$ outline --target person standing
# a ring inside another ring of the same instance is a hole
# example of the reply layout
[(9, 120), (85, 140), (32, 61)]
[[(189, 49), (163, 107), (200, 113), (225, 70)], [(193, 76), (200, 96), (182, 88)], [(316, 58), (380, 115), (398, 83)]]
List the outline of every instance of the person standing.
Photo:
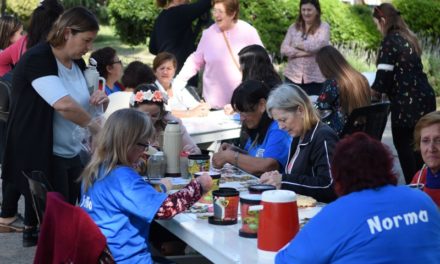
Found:
[[(208, 12), (211, 7), (211, 0), (201, 0), (191, 3), (187, 0), (156, 0), (157, 6), (163, 9), (156, 19), (150, 37), (149, 46), (149, 50), (151, 54), (157, 55), (162, 52), (168, 52), (177, 57), (177, 72), (179, 72), (188, 56), (196, 50), (196, 39), (202, 27), (208, 20), (204, 18), (209, 18)], [(197, 87), (197, 75), (189, 81), (190, 85)], [(193, 22), (198, 19), (198, 22), (193, 30)]]
[(23, 246), (32, 246), (37, 243), (38, 235), (37, 222), (27, 181), (23, 174), (35, 171), (40, 171), (46, 175), (54, 190), (61, 193), (69, 203), (74, 204), (79, 196), (79, 184), (77, 180), (83, 168), (79, 155), (81, 148), (80, 140), (71, 133), (78, 127), (88, 127), (92, 133), (96, 133), (100, 128), (99, 124), (93, 121), (91, 116), (87, 111), (91, 105), (108, 104), (108, 97), (101, 91), (96, 91), (90, 96), (83, 73), (85, 66), (82, 56), (90, 50), (99, 29), (98, 21), (92, 13), (83, 7), (75, 7), (63, 13), (53, 26), (48, 36), (48, 42), (41, 43), (26, 52), (20, 60), (14, 70), (11, 110), (8, 122), (7, 135), (4, 162), (2, 168), (2, 177), (13, 182), (25, 197), (25, 229), (23, 233)]
[(188, 80), (203, 68), (203, 96), (208, 104), (215, 109), (221, 109), (230, 102), (234, 89), (241, 83), (242, 75), (239, 63), (238, 52), (243, 48), (252, 44), (256, 44), (263, 45), (256, 29), (249, 24), (243, 21), (238, 19), (239, 13), (239, 0), (213, 0), (213, 5), (212, 14), (216, 22), (203, 32), (201, 39), (197, 47), (196, 51), (189, 56), (180, 72), (175, 79), (173, 85), (185, 86)]
[(323, 47), (329, 45), (330, 35), (330, 26), (326, 23), (321, 21), (321, 12), (319, 0), (301, 0), (298, 17), (296, 22), (290, 26), (282, 43), (280, 53), (288, 58), (288, 62), (284, 71), (284, 75), (287, 82), (291, 82), (301, 87), (309, 95), (320, 95), (322, 84), (325, 80), (315, 60), (315, 54)]
[(423, 67), (421, 59), (422, 50), (418, 41), (414, 33), (410, 30), (398, 11), (391, 4), (385, 3), (375, 8), (373, 14), (373, 19), (384, 38), (381, 43), (377, 61), (377, 69), (376, 78), (371, 88), (380, 93), (385, 93), (391, 101), (391, 124), (393, 140), (405, 178), (407, 184), (409, 183), (416, 172), (423, 164), (420, 154), (413, 150), (413, 134), (416, 123), (423, 116), (428, 113), (436, 110), (436, 103), (434, 90), (428, 82), (427, 76), (423, 71)]

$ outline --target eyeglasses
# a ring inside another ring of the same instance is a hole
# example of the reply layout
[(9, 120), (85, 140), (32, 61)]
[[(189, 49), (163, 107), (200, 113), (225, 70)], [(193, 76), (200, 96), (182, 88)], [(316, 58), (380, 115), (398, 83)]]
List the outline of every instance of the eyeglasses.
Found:
[(121, 64), (122, 66), (122, 62), (123, 61), (120, 60), (112, 62), (112, 64)]
[(421, 140), (420, 144), (424, 146), (428, 146), (432, 144), (437, 147), (440, 147), (440, 138), (428, 139), (430, 138), (425, 138), (421, 139)]
[(211, 12), (213, 14), (217, 14), (222, 15), (226, 12), (225, 11), (218, 9), (212, 9)]
[(148, 151), (149, 149), (150, 143), (145, 143), (147, 144), (141, 143), (136, 143), (136, 145), (141, 147), (144, 148), (144, 151)]

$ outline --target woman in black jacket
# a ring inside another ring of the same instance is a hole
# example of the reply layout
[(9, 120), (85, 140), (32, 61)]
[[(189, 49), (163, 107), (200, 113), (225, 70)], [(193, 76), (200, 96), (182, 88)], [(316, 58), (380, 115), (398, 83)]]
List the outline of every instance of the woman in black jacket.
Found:
[(274, 89), (270, 94), (267, 104), (267, 111), (270, 117), (277, 121), (280, 128), (288, 132), (293, 138), (289, 153), (289, 159), (284, 171), (281, 175), (278, 171), (265, 172), (261, 177), (261, 182), (276, 185), (278, 188), (292, 190), (299, 194), (310, 196), (321, 202), (330, 202), (336, 199), (336, 195), (333, 189), (333, 180), (330, 169), (330, 165), (334, 148), (338, 140), (336, 133), (327, 125), (321, 122), (319, 117), (308, 96), (302, 89), (295, 85), (283, 84)]

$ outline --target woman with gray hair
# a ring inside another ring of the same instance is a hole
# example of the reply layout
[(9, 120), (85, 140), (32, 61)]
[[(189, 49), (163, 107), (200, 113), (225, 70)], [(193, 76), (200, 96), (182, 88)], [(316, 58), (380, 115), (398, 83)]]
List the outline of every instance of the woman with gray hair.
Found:
[(278, 188), (292, 190), (299, 194), (310, 196), (321, 202), (330, 202), (336, 199), (336, 195), (333, 189), (333, 181), (330, 170), (330, 162), (332, 158), (333, 150), (338, 140), (336, 133), (327, 125), (321, 122), (316, 110), (313, 106), (307, 94), (298, 86), (289, 84), (281, 84), (271, 92), (267, 102), (267, 111), (270, 117), (277, 121), (280, 129), (283, 129), (293, 137), (289, 153), (289, 159), (284, 171), (281, 175), (278, 171), (265, 172), (261, 177), (260, 182), (274, 185)]
[[(210, 175), (202, 175), (191, 181), (188, 185), (172, 195), (157, 191), (137, 173), (133, 166), (141, 156), (149, 147), (149, 143), (154, 132), (153, 123), (146, 113), (133, 109), (122, 109), (111, 114), (97, 137), (96, 149), (82, 175), (82, 197), (80, 205), (96, 223), (106, 237), (109, 248), (114, 258), (117, 263), (152, 263), (148, 241), (151, 223), (155, 219), (168, 219), (181, 212), (186, 210), (201, 198), (212, 186), (212, 181)], [(162, 183), (167, 184), (166, 179), (162, 179)]]

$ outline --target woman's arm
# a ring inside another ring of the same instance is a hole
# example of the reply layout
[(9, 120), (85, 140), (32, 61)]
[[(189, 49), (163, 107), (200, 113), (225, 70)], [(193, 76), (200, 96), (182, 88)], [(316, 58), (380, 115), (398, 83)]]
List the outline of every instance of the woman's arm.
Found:
[(378, 56), (378, 60), (376, 77), (371, 88), (372, 89), (380, 93), (385, 93), (388, 95), (390, 94), (392, 89), (394, 86), (394, 70), (395, 64), (397, 60), (397, 56), (398, 56), (396, 47), (397, 43), (394, 42), (391, 36), (388, 36), (382, 41)]
[(286, 56), (289, 58), (293, 58), (297, 57), (299, 50), (295, 48), (295, 44), (293, 43), (294, 35), (296, 31), (296, 30), (293, 24), (292, 26), (290, 26), (282, 43), (280, 50), (281, 54)]
[(321, 48), (330, 44), (330, 28), (328, 24), (324, 22), (323, 21), (317, 31), (302, 42), (297, 48), (309, 53), (313, 54), (318, 52)]

